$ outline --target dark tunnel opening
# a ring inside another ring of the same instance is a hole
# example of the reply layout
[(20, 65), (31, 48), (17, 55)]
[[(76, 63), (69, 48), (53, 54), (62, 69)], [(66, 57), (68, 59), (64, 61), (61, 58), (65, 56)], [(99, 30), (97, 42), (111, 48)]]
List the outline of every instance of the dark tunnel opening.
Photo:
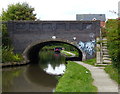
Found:
[(39, 60), (39, 53), (42, 48), (47, 45), (53, 43), (61, 43), (70, 45), (76, 49), (77, 49), (77, 50), (79, 54), (77, 57), (66, 57), (66, 60), (77, 61), (82, 61), (82, 51), (74, 45), (66, 42), (56, 41), (46, 41), (48, 42), (43, 42), (35, 45), (30, 48), (27, 53), (27, 57), (31, 64), (31, 62), (33, 62), (35, 63), (36, 61), (36, 64)]

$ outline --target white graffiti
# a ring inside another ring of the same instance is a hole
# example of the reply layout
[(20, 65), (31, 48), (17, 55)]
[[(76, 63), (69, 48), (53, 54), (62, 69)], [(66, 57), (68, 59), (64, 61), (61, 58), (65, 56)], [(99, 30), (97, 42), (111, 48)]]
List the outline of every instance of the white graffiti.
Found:
[(93, 55), (95, 52), (95, 40), (93, 40), (88, 42), (84, 42), (80, 41), (78, 44), (78, 47), (84, 51), (86, 53), (90, 55)]

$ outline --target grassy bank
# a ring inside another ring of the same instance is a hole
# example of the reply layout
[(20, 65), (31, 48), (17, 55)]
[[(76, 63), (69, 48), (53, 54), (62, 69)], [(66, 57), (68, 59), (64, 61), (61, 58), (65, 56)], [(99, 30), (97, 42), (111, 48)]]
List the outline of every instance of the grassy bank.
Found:
[(72, 54), (70, 54), (63, 50), (61, 50), (61, 53), (64, 54), (69, 57), (70, 56), (72, 56)]
[(90, 71), (84, 67), (78, 64), (71, 61), (69, 61), (67, 65), (67, 68), (64, 75), (61, 77), (57, 86), (55, 92), (97, 92), (97, 88), (96, 87), (92, 85), (93, 79), (92, 79)]
[(76, 55), (76, 56), (80, 56), (79, 55), (78, 51), (69, 51), (72, 53)]
[(75, 56), (79, 56), (79, 55), (78, 51), (67, 51), (73, 54), (75, 54)]
[(109, 74), (111, 78), (117, 82), (119, 85), (120, 83), (120, 78), (119, 80), (120, 76), (118, 73), (118, 69), (113, 67), (112, 65), (107, 65), (109, 66), (106, 66), (104, 70)]
[(95, 65), (96, 61), (96, 58), (92, 58), (94, 59), (89, 59), (85, 61), (82, 62), (92, 65)]
[[(61, 53), (65, 54), (67, 56), (72, 56), (72, 54), (75, 54), (75, 56), (79, 56), (79, 53), (76, 51), (70, 51), (62, 50)], [(66, 52), (68, 52), (72, 53), (70, 54)]]

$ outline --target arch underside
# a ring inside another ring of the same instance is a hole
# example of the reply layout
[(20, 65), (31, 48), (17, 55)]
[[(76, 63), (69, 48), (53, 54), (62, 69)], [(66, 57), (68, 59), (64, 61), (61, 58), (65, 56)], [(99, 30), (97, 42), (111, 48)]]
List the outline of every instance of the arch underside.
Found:
[(26, 62), (38, 62), (39, 58), (39, 52), (44, 46), (49, 44), (52, 43), (62, 43), (67, 44), (72, 46), (78, 50), (79, 56), (77, 57), (67, 57), (66, 60), (70, 60), (75, 61), (73, 60), (82, 61), (82, 52), (78, 47), (73, 44), (70, 43), (72, 42), (65, 41), (61, 40), (63, 41), (59, 40), (47, 40), (45, 41), (39, 41), (35, 43), (30, 44), (25, 50), (23, 53), (23, 56)]

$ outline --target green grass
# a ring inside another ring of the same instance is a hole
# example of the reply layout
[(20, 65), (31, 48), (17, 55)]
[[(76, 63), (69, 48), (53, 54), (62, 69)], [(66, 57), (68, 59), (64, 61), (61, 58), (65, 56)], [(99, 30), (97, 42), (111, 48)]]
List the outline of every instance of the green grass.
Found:
[(73, 56), (72, 55), (68, 53), (63, 50), (61, 50), (61, 54), (62, 53), (69, 57), (69, 56)]
[[(93, 84), (93, 77), (92, 79), (91, 74), (89, 70), (82, 66), (74, 62), (70, 61), (69, 61), (67, 65), (67, 68), (64, 75), (59, 79), (59, 83), (57, 85), (55, 92), (97, 92), (97, 88), (94, 86), (93, 86), (92, 82)], [(88, 73), (85, 72), (87, 71)]]
[[(76, 55), (74, 56), (79, 56), (79, 53), (76, 51), (66, 51), (71, 53), (74, 54)], [(67, 56), (73, 56), (71, 54), (67, 53), (63, 50), (61, 52)]]
[(62, 49), (62, 46), (54, 46), (56, 45), (50, 46), (47, 45), (42, 48), (43, 49), (53, 49), (57, 47), (61, 47)]
[(120, 76), (118, 70), (118, 69), (113, 67), (113, 65), (96, 65), (94, 64), (96, 63), (96, 59), (94, 58), (95, 59), (90, 59), (82, 62), (92, 65), (95, 65), (97, 68), (98, 67), (105, 67), (105, 69), (104, 69), (106, 72), (107, 73), (110, 75), (111, 79), (115, 80), (119, 85), (120, 83), (120, 78), (119, 80)]
[(104, 70), (109, 74), (111, 78), (117, 82), (119, 85), (120, 83), (120, 78), (119, 80), (120, 76), (118, 73), (118, 69), (113, 67), (112, 65), (107, 65), (109, 66), (106, 66)]
[(96, 58), (92, 59), (89, 59), (85, 61), (82, 62), (92, 65), (95, 65), (96, 61)]
[(97, 67), (105, 67), (109, 65), (107, 65), (94, 65)]
[(77, 56), (79, 56), (79, 53), (76, 51), (68, 51), (76, 55)]

